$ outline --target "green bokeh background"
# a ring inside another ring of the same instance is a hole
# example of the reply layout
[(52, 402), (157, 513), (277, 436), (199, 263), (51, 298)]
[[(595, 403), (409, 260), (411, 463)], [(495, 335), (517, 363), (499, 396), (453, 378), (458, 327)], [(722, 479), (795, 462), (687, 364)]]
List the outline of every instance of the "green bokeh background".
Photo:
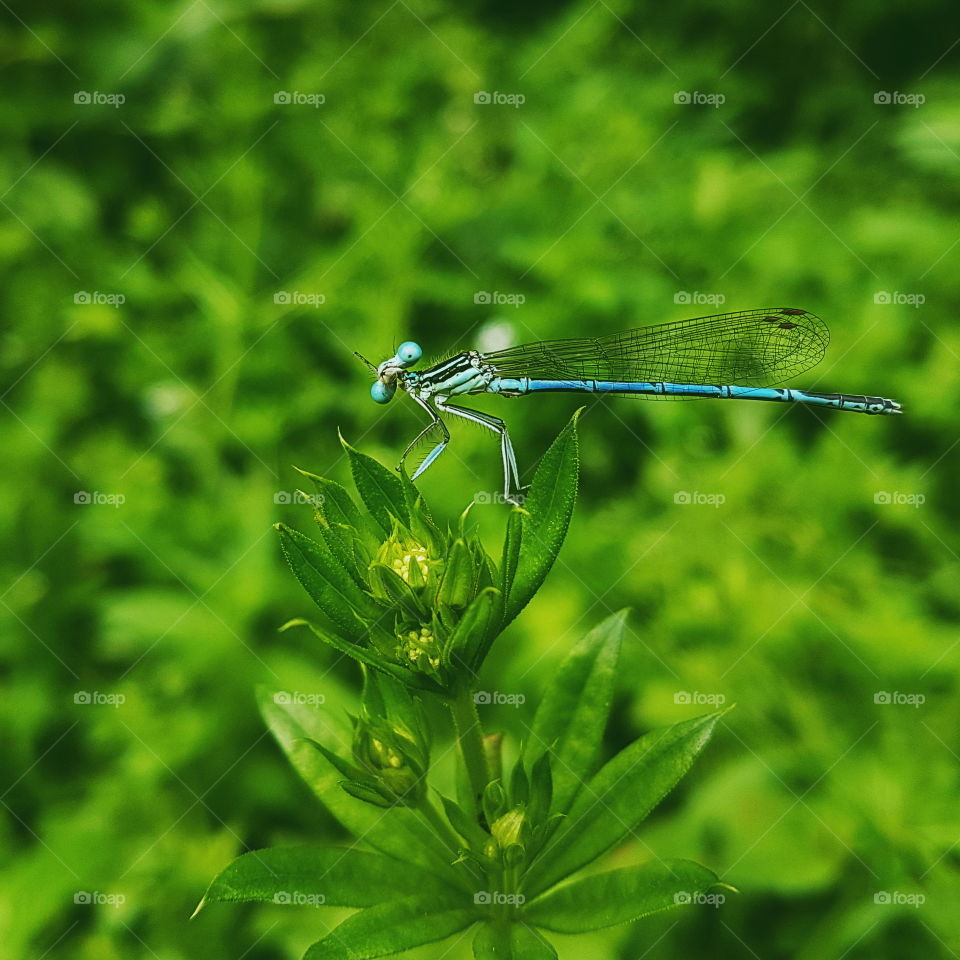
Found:
[[(377, 362), (410, 337), (436, 355), (480, 343), (614, 332), (638, 324), (772, 304), (806, 307), (831, 323), (829, 358), (798, 386), (897, 397), (907, 415), (880, 419), (753, 404), (590, 402), (582, 423), (582, 495), (562, 557), (538, 598), (497, 644), (483, 684), (527, 699), (523, 708), (488, 708), (483, 720), (519, 738), (565, 649), (611, 609), (634, 608), (609, 751), (648, 729), (706, 711), (681, 692), (737, 702), (701, 762), (613, 863), (682, 855), (705, 862), (742, 891), (719, 909), (688, 909), (588, 938), (561, 938), (561, 958), (948, 958), (960, 954), (957, 473), (960, 111), (958, 12), (930, 2), (817, 4), (537, 2), (327, 4), (197, 1), (64, 7), (43, 3), (0, 12), (4, 89), (0, 151), (2, 624), (0, 954), (51, 960), (295, 958), (345, 912), (274, 906), (217, 906), (186, 922), (209, 879), (243, 849), (279, 843), (345, 840), (263, 731), (251, 692), (257, 682), (349, 704), (358, 676), (304, 636), (275, 629), (310, 604), (282, 563), (270, 524), (281, 518), (309, 530), (310, 508), (281, 502), (298, 485), (292, 464), (348, 481), (336, 431), (390, 465), (421, 422), (410, 402), (374, 407), (357, 349)], [(476, 494), (499, 490), (499, 454), (488, 436), (455, 425), (454, 445), (421, 482), (436, 514), (453, 519)], [(526, 479), (576, 402), (558, 396), (474, 404), (508, 418)], [(472, 513), (494, 547), (503, 528), (504, 508), (480, 503)], [(78, 890), (123, 895), (121, 907), (74, 904)], [(469, 938), (420, 951), (419, 957), (468, 957)], [(75, 704), (77, 691), (125, 695), (122, 706)], [(675, 103), (678, 91), (725, 95), (720, 107)], [(277, 91), (325, 95), (322, 106), (274, 103)], [(477, 91), (524, 95), (522, 106), (474, 103)], [(522, 306), (475, 304), (479, 291), (523, 295)], [(74, 103), (77, 91), (125, 95), (123, 105)], [(924, 105), (874, 103), (877, 91), (924, 95)], [(882, 891), (926, 897), (920, 907), (876, 904)], [(74, 503), (78, 491), (124, 496), (123, 506)], [(874, 703), (880, 691), (925, 696), (922, 706)], [(674, 503), (679, 491), (725, 497), (721, 506)], [(275, 303), (282, 292), (325, 298), (321, 306)], [(124, 304), (75, 303), (77, 293), (124, 296)], [(879, 492), (926, 498), (922, 505), (876, 502)]]

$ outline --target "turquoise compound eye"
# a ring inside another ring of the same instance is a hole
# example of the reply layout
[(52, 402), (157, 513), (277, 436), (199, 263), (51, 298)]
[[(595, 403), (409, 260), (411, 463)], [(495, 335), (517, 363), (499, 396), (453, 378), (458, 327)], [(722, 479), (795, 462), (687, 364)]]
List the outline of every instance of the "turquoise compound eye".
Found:
[(397, 350), (396, 357), (400, 364), (405, 367), (409, 366), (419, 361), (422, 356), (422, 349), (416, 342), (408, 341), (401, 344)]
[(396, 392), (396, 384), (392, 382), (389, 386), (378, 380), (373, 383), (370, 393), (373, 400), (378, 403), (384, 404), (390, 401)]

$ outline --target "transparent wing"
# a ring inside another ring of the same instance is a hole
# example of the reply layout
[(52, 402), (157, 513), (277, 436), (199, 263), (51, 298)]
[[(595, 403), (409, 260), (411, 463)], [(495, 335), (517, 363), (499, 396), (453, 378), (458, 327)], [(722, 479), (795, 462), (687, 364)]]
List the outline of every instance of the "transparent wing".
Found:
[(601, 338), (540, 341), (483, 355), (501, 376), (547, 379), (574, 379), (766, 386), (778, 384), (814, 367), (823, 357), (829, 341), (829, 330), (819, 317), (803, 309), (779, 307), (729, 313), (633, 329)]

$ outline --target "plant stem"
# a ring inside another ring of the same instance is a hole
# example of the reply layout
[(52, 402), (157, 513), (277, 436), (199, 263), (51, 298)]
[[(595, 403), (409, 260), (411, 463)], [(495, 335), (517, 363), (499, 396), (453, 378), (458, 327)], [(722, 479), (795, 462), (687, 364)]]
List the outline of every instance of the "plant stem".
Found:
[(462, 759), (463, 759), (472, 796), (472, 803), (475, 813), (479, 808), (479, 801), (489, 780), (483, 741), (483, 734), (472, 693), (469, 689), (463, 689), (449, 703)]

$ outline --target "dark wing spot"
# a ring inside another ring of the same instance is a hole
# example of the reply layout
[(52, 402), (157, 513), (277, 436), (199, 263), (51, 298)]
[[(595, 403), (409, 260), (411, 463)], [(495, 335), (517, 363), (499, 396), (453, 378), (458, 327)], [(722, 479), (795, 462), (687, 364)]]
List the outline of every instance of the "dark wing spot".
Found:
[(782, 322), (777, 325), (783, 329), (792, 329), (797, 327), (797, 324), (789, 322)]
[(762, 318), (764, 322), (771, 323), (779, 323), (781, 318), (774, 316), (767, 316)]
[(806, 315), (807, 311), (802, 309), (794, 308), (782, 308), (781, 311), (782, 314), (790, 316), (801, 316)]

